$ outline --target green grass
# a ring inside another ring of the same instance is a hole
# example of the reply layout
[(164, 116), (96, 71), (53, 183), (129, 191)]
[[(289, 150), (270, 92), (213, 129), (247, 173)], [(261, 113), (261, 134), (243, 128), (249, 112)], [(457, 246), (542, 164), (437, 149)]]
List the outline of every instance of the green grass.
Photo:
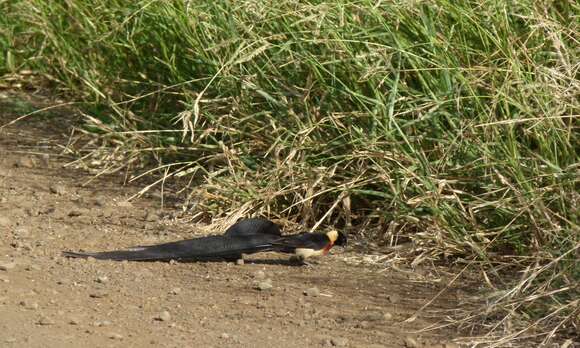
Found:
[[(110, 171), (129, 166), (136, 175), (154, 163), (161, 168), (151, 175), (192, 180), (185, 192), (197, 211), (220, 214), (244, 208), (255, 213), (289, 217), (309, 225), (365, 226), (364, 236), (380, 242), (394, 235), (411, 238), (432, 256), (459, 255), (486, 261), (488, 268), (496, 264), (488, 252), (532, 256), (516, 266), (542, 268), (531, 285), (496, 302), (508, 317), (525, 311), (542, 326), (569, 329), (573, 325), (578, 276), (579, 220), (578, 163), (578, 67), (579, 7), (575, 2), (499, 1), (259, 1), (134, 1), (57, 1), (18, 0), (0, 3), (0, 11), (7, 14), (0, 22), (0, 72), (29, 67), (52, 78), (58, 91), (86, 104), (85, 111), (93, 117), (87, 126), (115, 150), (115, 161), (107, 162)], [(509, 303), (529, 296), (538, 298), (514, 309)], [(556, 318), (545, 316), (556, 307), (565, 309)], [(544, 295), (555, 289), (564, 289), (557, 295)]]

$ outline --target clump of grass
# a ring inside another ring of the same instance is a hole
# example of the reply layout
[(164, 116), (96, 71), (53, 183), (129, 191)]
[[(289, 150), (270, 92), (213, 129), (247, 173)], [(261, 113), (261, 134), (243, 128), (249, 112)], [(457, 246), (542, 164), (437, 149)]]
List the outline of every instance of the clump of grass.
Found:
[[(524, 257), (513, 268), (526, 271), (519, 282), (494, 273), (497, 286), (511, 290), (496, 300), (488, 313), (502, 313), (506, 319), (522, 312), (545, 327), (569, 330), (577, 324), (578, 262), (578, 152), (578, 5), (572, 2), (432, 1), (375, 2), (359, 1), (281, 1), (276, 3), (252, 0), (230, 2), (140, 1), (129, 4), (113, 1), (53, 2), (24, 0), (0, 3), (6, 19), (0, 22), (2, 32), (18, 32), (9, 43), (19, 62), (51, 76), (61, 91), (86, 103), (87, 131), (99, 135), (99, 148), (87, 156), (111, 171), (128, 168), (135, 173), (155, 175), (159, 185), (172, 180), (185, 180), (184, 193), (193, 211), (220, 215), (237, 209), (292, 218), (315, 228), (323, 224), (365, 228), (364, 237), (385, 243), (397, 239), (411, 239), (423, 253), (419, 257), (461, 256), (483, 261), (489, 271), (499, 267), (496, 255)], [(158, 169), (147, 170), (153, 160)]]

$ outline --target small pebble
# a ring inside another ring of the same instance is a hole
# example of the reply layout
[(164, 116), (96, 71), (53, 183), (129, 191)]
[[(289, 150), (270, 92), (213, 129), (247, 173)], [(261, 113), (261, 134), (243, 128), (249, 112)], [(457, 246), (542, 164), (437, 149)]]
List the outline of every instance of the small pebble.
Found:
[(37, 265), (33, 264), (28, 264), (30, 265), (27, 265), (25, 269), (28, 271), (40, 271), (41, 269), (41, 267)]
[(107, 320), (103, 320), (101, 321), (95, 321), (93, 324), (93, 326), (100, 327), (108, 326), (112, 325), (112, 322)]
[(92, 298), (103, 298), (108, 296), (109, 294), (106, 292), (95, 292), (88, 295)]
[(419, 346), (419, 345), (416, 339), (410, 336), (408, 336), (404, 339), (404, 343), (405, 347), (410, 348), (418, 348)]
[(399, 295), (395, 294), (391, 294), (393, 295), (389, 295), (387, 298), (390, 303), (396, 304), (400, 302), (400, 298)]
[(14, 233), (20, 237), (29, 237), (30, 235), (30, 230), (24, 227), (14, 228)]
[(13, 269), (16, 267), (16, 263), (14, 262), (4, 262), (0, 263), (0, 271), (8, 271)]
[(106, 205), (106, 201), (102, 198), (95, 198), (92, 203), (93, 203), (93, 205), (100, 207), (102, 207)]
[(448, 342), (443, 345), (444, 348), (459, 348), (459, 345), (455, 344), (457, 343)]
[(383, 315), (384, 320), (387, 320), (388, 321), (393, 319), (393, 315), (391, 313), (387, 312), (383, 314)]
[(71, 319), (70, 317), (68, 323), (71, 325), (78, 325), (80, 324), (80, 320), (76, 318), (72, 317)]
[(385, 314), (379, 311), (371, 311), (365, 315), (364, 319), (368, 321), (381, 321), (385, 319)]
[(170, 293), (174, 295), (177, 295), (181, 293), (182, 289), (178, 287), (174, 288), (173, 288)]
[(368, 321), (362, 321), (355, 325), (356, 328), (366, 329), (369, 328), (370, 325)]
[(266, 281), (259, 282), (256, 287), (258, 290), (262, 291), (266, 291), (272, 289), (273, 287), (270, 280), (264, 280)]
[(59, 184), (54, 184), (50, 185), (49, 189), (51, 193), (59, 195), (62, 195), (66, 193), (66, 190), (64, 186)]
[(348, 339), (344, 338), (336, 337), (332, 337), (334, 338), (331, 338), (330, 342), (333, 346), (340, 347), (345, 347), (347, 346), (349, 342)]
[(125, 208), (129, 208), (133, 207), (133, 204), (131, 202), (127, 201), (120, 201), (122, 202), (118, 202), (117, 205), (119, 207)]
[(32, 217), (37, 216), (39, 215), (39, 211), (36, 209), (27, 207), (27, 208), (24, 209), (25, 214)]
[(46, 317), (43, 317), (39, 319), (38, 324), (43, 326), (54, 325), (55, 323), (55, 321), (50, 318)]
[(144, 220), (148, 222), (154, 222), (159, 220), (159, 215), (153, 212), (151, 212), (147, 211), (144, 215)]
[(111, 339), (116, 340), (122, 340), (124, 337), (120, 334), (116, 333), (112, 333), (107, 336)]
[(244, 259), (242, 258), (238, 259), (236, 261), (237, 266), (238, 265), (244, 265), (245, 263)]
[(78, 224), (91, 225), (95, 224), (94, 219), (89, 216), (85, 215), (83, 216), (79, 216), (77, 219)]
[(154, 318), (154, 319), (158, 321), (169, 321), (171, 318), (171, 316), (169, 312), (168, 311), (164, 311)]
[(320, 290), (316, 287), (311, 287), (313, 288), (309, 288), (305, 290), (304, 290), (303, 294), (307, 296), (314, 297), (316, 297), (320, 295)]
[(109, 281), (107, 280), (109, 280), (107, 276), (100, 276), (95, 280), (99, 283), (105, 283)]
[(71, 210), (68, 214), (69, 217), (77, 217), (82, 215), (82, 212), (79, 210)]
[(18, 160), (14, 165), (15, 167), (28, 168), (34, 168), (36, 165), (35, 160), (30, 157), (22, 157), (18, 159)]
[(229, 339), (230, 337), (230, 335), (226, 333), (222, 333), (220, 336), (220, 338), (225, 339)]
[(39, 307), (38, 303), (29, 301), (30, 300), (23, 300), (22, 302), (21, 300), (19, 304), (25, 308), (31, 310), (35, 310), (39, 308)]

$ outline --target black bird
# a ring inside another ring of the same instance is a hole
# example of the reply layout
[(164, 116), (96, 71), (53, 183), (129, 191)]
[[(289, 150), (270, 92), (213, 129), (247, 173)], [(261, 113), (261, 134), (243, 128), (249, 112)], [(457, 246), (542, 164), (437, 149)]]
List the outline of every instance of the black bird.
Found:
[(63, 256), (77, 258), (86, 258), (91, 257), (102, 260), (129, 261), (167, 261), (171, 260), (192, 261), (234, 260), (242, 258), (242, 254), (252, 254), (260, 252), (273, 251), (294, 254), (293, 258), (303, 263), (308, 258), (313, 256), (326, 255), (334, 245), (346, 246), (346, 236), (338, 231), (331, 231), (327, 233), (302, 233), (294, 235), (282, 236), (279, 226), (269, 220), (252, 218), (240, 221), (228, 228), (223, 235), (215, 235), (180, 241), (148, 246), (138, 246), (123, 250), (99, 252), (63, 252)]

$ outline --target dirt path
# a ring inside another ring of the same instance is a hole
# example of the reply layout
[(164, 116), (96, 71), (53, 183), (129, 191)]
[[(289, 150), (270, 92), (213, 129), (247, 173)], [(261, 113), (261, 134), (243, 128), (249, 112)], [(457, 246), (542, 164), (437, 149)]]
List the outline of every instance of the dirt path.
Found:
[[(130, 204), (124, 201), (139, 188), (122, 186), (116, 178), (103, 178), (82, 186), (91, 176), (63, 168), (64, 160), (58, 156), (65, 131), (61, 125), (46, 120), (26, 121), (0, 131), (0, 347), (312, 347), (337, 346), (360, 347), (412, 347), (414, 342), (405, 340), (412, 336), (416, 347), (454, 346), (448, 343), (452, 335), (448, 332), (408, 333), (442, 320), (423, 316), (408, 324), (401, 323), (435, 295), (445, 281), (432, 283), (424, 274), (418, 282), (413, 275), (345, 261), (357, 254), (352, 250), (336, 250), (314, 267), (293, 267), (284, 262), (284, 257), (273, 254), (260, 255), (242, 265), (227, 263), (135, 263), (65, 259), (59, 255), (62, 250), (100, 250), (189, 238), (204, 233), (197, 227), (175, 219), (171, 211), (160, 211), (158, 201), (141, 199)], [(0, 126), (22, 113), (12, 112), (14, 104), (5, 98), (0, 101)], [(447, 295), (435, 303), (433, 309), (451, 308), (456, 299)], [(272, 290), (258, 290), (255, 284), (271, 278)], [(319, 296), (308, 296), (303, 293), (314, 286), (320, 290)]]

